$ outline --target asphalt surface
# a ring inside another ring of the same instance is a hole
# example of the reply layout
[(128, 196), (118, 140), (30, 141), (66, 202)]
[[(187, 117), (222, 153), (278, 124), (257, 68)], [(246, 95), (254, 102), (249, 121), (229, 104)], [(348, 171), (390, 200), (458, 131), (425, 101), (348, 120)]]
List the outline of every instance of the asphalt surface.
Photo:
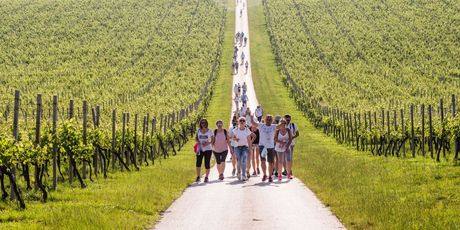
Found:
[[(284, 177), (281, 182), (276, 181), (271, 183), (261, 181), (261, 175), (251, 177), (248, 181), (242, 182), (237, 180), (236, 176), (231, 175), (232, 167), (229, 155), (226, 164), (225, 180), (219, 181), (216, 167), (212, 168), (208, 183), (194, 183), (185, 190), (182, 196), (175, 201), (162, 215), (161, 220), (152, 228), (161, 230), (178, 229), (216, 229), (220, 230), (229, 229), (334, 229), (345, 229), (341, 223), (319, 200), (312, 191), (296, 178), (289, 180)], [(248, 89), (247, 93), (249, 98), (248, 106), (253, 112), (258, 104), (253, 85), (250, 65), (246, 74), (244, 65), (239, 67), (239, 73), (234, 75), (233, 84), (246, 82)], [(247, 7), (243, 7), (242, 1), (236, 6), (235, 17), (236, 22), (235, 34), (242, 31), (249, 38)], [(238, 58), (239, 62), (243, 51), (250, 64), (250, 54), (249, 50), (250, 38), (246, 46), (239, 47)], [(233, 111), (236, 109), (232, 100)], [(241, 17), (240, 10), (244, 10)], [(191, 162), (191, 167), (195, 164)]]

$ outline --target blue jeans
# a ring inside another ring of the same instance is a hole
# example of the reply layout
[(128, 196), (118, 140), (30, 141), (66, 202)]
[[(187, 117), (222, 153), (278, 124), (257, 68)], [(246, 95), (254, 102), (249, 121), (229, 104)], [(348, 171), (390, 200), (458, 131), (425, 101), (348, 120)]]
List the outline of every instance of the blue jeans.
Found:
[(249, 152), (249, 148), (246, 146), (242, 146), (240, 147), (235, 147), (235, 154), (237, 158), (237, 168), (238, 172), (241, 172), (241, 174), (244, 178), (246, 175), (246, 165), (247, 157)]

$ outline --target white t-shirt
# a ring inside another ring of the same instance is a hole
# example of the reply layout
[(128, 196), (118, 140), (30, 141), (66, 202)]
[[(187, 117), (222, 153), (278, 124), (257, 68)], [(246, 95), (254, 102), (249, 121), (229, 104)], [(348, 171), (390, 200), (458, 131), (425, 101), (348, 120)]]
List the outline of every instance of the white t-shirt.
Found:
[(260, 136), (259, 142), (259, 146), (263, 146), (267, 148), (274, 148), (275, 146), (274, 141), (274, 137), (276, 129), (276, 124), (272, 124), (269, 126), (268, 126), (265, 124), (259, 123), (258, 125)]
[[(293, 136), (294, 137), (298, 130), (297, 125), (292, 123), (292, 122), (288, 124), (287, 127), (291, 132), (292, 138)], [(291, 146), (294, 146), (294, 138), (293, 138), (291, 144)]]
[(233, 134), (232, 138), (236, 136), (239, 140), (237, 141), (235, 140), (236, 147), (237, 146), (248, 146), (249, 148), (249, 144), (247, 138), (247, 137), (251, 135), (251, 131), (247, 128), (245, 128), (242, 130), (238, 127), (233, 130)]
[(256, 108), (255, 112), (255, 116), (257, 117), (261, 117), (263, 114), (262, 110), (259, 106), (259, 108)]
[(200, 147), (201, 151), (205, 151), (212, 150), (212, 145), (210, 144), (203, 146), (203, 143), (207, 142), (211, 142), (212, 140), (212, 136), (214, 136), (214, 134), (212, 130), (210, 129), (208, 129), (208, 131), (204, 133), (202, 133), (200, 129), (198, 129), (197, 134), (200, 145)]
[(238, 86), (236, 84), (234, 87), (234, 92), (237, 93), (238, 93)]

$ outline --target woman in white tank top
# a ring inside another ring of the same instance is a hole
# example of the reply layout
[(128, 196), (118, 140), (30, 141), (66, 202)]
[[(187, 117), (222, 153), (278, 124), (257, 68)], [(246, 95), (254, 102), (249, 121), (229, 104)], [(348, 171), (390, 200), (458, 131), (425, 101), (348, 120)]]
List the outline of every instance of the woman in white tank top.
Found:
[[(292, 137), (291, 133), (287, 127), (286, 129), (286, 122), (284, 119), (280, 120), (278, 128), (275, 133), (275, 150), (277, 153), (277, 160), (278, 168), (281, 169), (283, 168), (283, 162), (285, 158), (285, 154), (289, 154), (290, 149), (289, 147), (292, 141)], [(282, 179), (282, 175), (280, 172), (278, 175), (278, 180), (281, 181)]]

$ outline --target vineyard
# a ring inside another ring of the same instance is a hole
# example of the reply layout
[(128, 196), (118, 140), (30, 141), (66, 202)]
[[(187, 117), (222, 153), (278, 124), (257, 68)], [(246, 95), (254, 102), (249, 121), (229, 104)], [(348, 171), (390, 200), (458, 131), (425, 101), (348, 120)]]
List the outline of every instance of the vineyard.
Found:
[(311, 118), (315, 125), (329, 135), (333, 135), (339, 142), (350, 144), (360, 150), (368, 150), (377, 155), (405, 156), (408, 151), (413, 157), (417, 155), (430, 156), (439, 162), (441, 158), (459, 160), (460, 117), (456, 116), (458, 112), (457, 100), (460, 90), (460, 65), (458, 58), (460, 51), (459, 35), (460, 31), (459, 4), (452, 1), (364, 1), (348, 0), (338, 1), (292, 0), (278, 1), (264, 0), (264, 9), (269, 34), (278, 64), (299, 107)]
[(154, 164), (157, 159), (166, 158), (180, 149), (195, 131), (195, 123), (206, 111), (220, 65), (224, 29), (226, 18), (226, 9), (211, 0), (177, 1), (166, 0), (152, 1), (50, 1), (8, 1), (0, 7), (0, 83), (0, 168), (2, 199), (10, 196), (18, 201), (20, 207), (25, 208), (25, 203), (21, 196), (23, 190), (39, 190), (43, 201), (47, 201), (48, 193), (64, 182), (77, 182), (82, 189), (96, 176), (107, 177), (107, 172), (139, 170), (142, 165)]

